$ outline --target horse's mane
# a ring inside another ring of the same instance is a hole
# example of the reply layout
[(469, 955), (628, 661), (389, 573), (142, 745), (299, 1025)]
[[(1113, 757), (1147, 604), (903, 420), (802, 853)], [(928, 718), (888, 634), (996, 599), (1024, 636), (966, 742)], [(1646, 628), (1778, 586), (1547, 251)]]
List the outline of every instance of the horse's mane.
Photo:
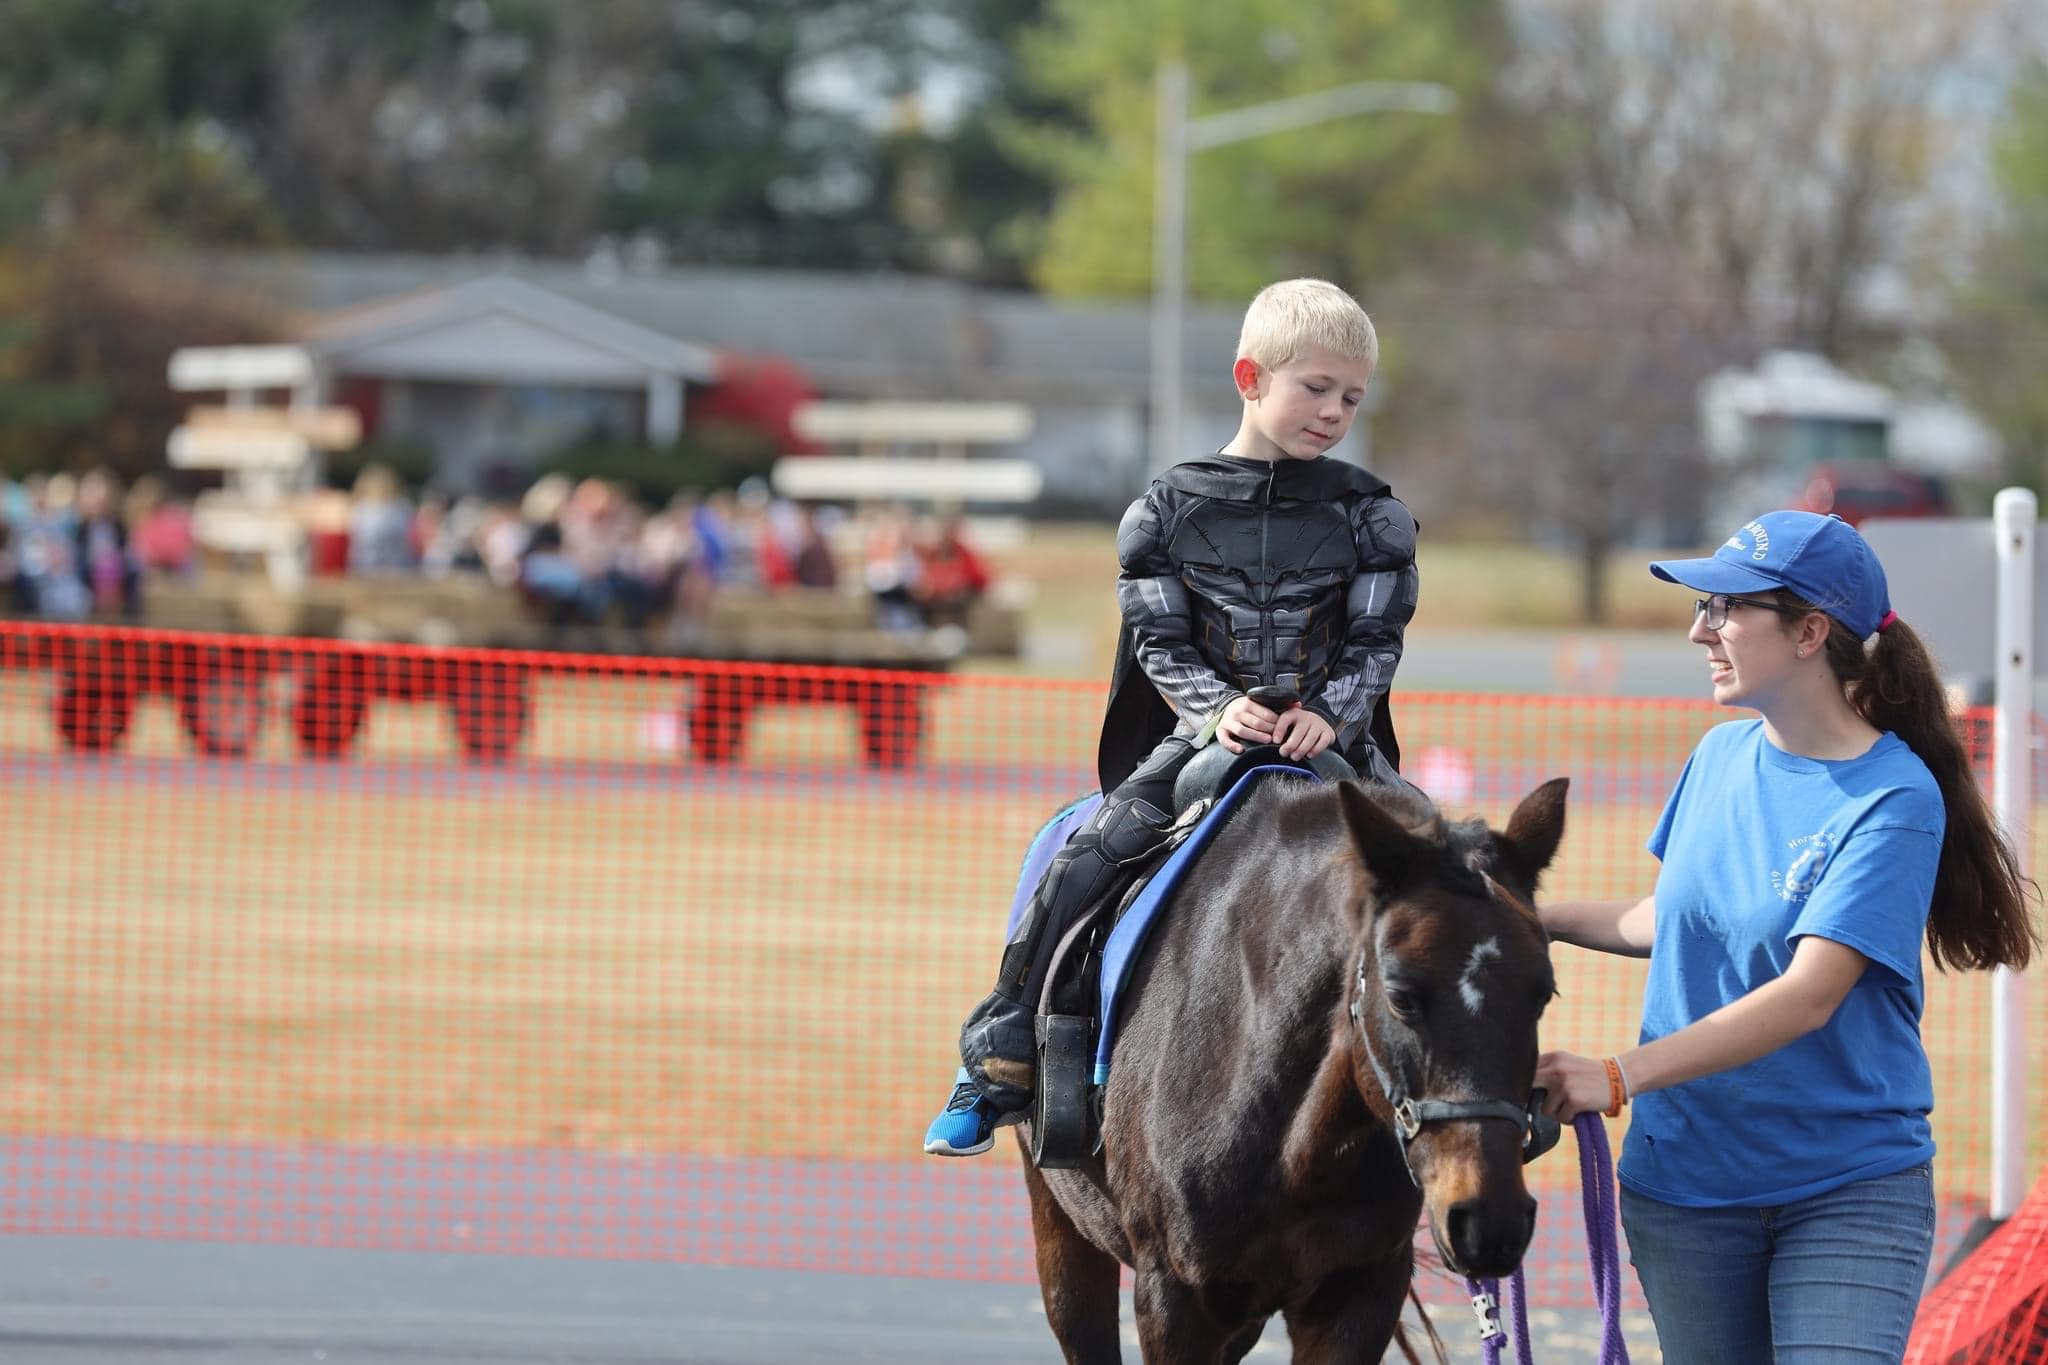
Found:
[[(1494, 853), (1493, 834), (1481, 817), (1449, 821), (1432, 799), (1415, 787), (1366, 782), (1364, 792), (1382, 810), (1418, 840), (1446, 849), (1450, 869), (1463, 869), (1476, 880), (1470, 891), (1485, 896), (1483, 886)], [(1336, 784), (1284, 779), (1265, 783), (1244, 809), (1251, 819), (1273, 819), (1284, 833), (1291, 833), (1307, 820), (1326, 818), (1340, 800)]]
[[(1480, 816), (1451, 822), (1432, 799), (1416, 788), (1368, 782), (1363, 790), (1373, 803), (1415, 838), (1445, 850), (1446, 859), (1435, 875), (1459, 882), (1470, 881), (1459, 889), (1487, 900), (1502, 900), (1532, 918), (1536, 912), (1521, 895), (1497, 878), (1498, 838)], [(1336, 784), (1283, 779), (1265, 783), (1242, 807), (1246, 823), (1271, 820), (1283, 839), (1293, 839), (1327, 827), (1343, 828)]]
[(1445, 819), (1436, 804), (1418, 789), (1411, 787), (1396, 787), (1388, 784), (1368, 783), (1364, 789), (1378, 806), (1417, 837), (1432, 842), (1443, 842), (1452, 827)]
[(1413, 835), (1428, 842), (1446, 846), (1459, 864), (1472, 867), (1492, 850), (1493, 833), (1482, 818), (1476, 816), (1456, 821), (1446, 819), (1434, 801), (1416, 788), (1371, 783), (1366, 789), (1381, 809), (1396, 819)]

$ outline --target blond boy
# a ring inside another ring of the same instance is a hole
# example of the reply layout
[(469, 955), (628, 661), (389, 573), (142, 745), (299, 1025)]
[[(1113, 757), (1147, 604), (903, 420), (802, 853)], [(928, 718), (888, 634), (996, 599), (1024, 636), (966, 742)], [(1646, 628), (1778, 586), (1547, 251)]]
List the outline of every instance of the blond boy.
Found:
[(1414, 519), (1381, 478), (1329, 455), (1352, 426), (1377, 363), (1377, 337), (1366, 313), (1347, 293), (1326, 281), (1297, 278), (1267, 286), (1248, 307), (1231, 375), (1243, 405), (1239, 432), (1218, 452), (1168, 469), (1127, 511), (1118, 531), (1118, 597), (1123, 625), (1098, 757), (1103, 806), (1054, 858), (1008, 944), (995, 988), (968, 1017), (961, 1034), (962, 1069), (947, 1105), (926, 1134), (927, 1153), (965, 1156), (989, 1149), (995, 1127), (1029, 1103), (1034, 1077), (1034, 1016), (1053, 948), (1078, 915), (1119, 880), (1119, 871), (1158, 846), (1171, 822), (1174, 780), (1199, 747), (1213, 740), (1234, 752), (1267, 744), (1296, 761), (1336, 748), (1361, 775), (1394, 781), (1398, 754), (1385, 702), (1417, 598)]

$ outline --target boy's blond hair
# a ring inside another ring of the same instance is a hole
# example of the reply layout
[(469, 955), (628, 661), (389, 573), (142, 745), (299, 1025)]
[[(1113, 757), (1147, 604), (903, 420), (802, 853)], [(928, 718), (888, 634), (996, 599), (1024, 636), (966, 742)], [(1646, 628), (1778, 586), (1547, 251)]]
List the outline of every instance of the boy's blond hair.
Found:
[(1288, 363), (1309, 346), (1319, 346), (1350, 360), (1363, 362), (1369, 372), (1377, 368), (1378, 338), (1367, 313), (1347, 292), (1327, 281), (1309, 277), (1279, 281), (1260, 290), (1247, 309), (1237, 348), (1237, 358), (1248, 358), (1269, 370)]

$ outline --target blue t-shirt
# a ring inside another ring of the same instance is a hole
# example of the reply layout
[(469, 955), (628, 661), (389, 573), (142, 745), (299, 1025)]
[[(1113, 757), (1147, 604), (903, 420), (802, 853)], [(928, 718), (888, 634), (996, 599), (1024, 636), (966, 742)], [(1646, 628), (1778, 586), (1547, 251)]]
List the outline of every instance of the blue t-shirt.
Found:
[(1761, 720), (1718, 725), (1702, 739), (1679, 778), (1648, 846), (1663, 863), (1655, 890), (1656, 920), (1640, 1037), (1646, 1043), (1679, 1030), (1784, 973), (1799, 938), (1812, 934), (1850, 946), (1871, 962), (1825, 1026), (1744, 1066), (1643, 1095), (1635, 1101), (1618, 1174), (1624, 1184), (1655, 1199), (1684, 1206), (1769, 1206), (1805, 1198), (1856, 1180), (1895, 1173), (1933, 1158), (1931, 1069), (1920, 1037), (1923, 991), (1920, 953), (1946, 820), (1938, 788), (1921, 759), (1889, 732), (1858, 758), (1828, 762), (1785, 753), (1766, 739)]

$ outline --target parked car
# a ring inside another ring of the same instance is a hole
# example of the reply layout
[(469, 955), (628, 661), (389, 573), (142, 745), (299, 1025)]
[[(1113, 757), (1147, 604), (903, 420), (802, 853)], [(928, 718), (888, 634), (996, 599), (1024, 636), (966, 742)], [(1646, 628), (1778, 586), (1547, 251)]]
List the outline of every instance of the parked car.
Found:
[(1833, 513), (1854, 526), (1871, 517), (1935, 517), (1948, 515), (1951, 510), (1948, 490), (1940, 478), (1911, 471), (1885, 461), (1829, 461), (1815, 465), (1794, 507), (1822, 514)]

